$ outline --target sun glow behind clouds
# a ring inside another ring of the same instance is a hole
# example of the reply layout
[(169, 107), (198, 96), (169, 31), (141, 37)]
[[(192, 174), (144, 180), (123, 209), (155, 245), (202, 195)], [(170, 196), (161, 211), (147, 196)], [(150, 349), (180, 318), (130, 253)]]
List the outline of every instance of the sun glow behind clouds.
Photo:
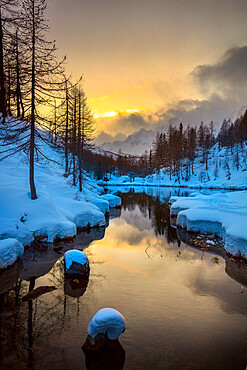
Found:
[(100, 118), (114, 117), (118, 115), (119, 114), (125, 115), (134, 113), (138, 113), (142, 110), (140, 109), (122, 109), (124, 110), (114, 111), (98, 113), (94, 113), (94, 115), (93, 115), (95, 119)]

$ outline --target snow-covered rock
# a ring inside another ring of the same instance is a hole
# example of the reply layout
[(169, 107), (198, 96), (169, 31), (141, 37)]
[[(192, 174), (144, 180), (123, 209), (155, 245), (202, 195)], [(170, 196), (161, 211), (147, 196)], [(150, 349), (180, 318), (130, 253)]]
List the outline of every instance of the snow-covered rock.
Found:
[(3, 269), (7, 267), (12, 265), (17, 259), (18, 257), (22, 256), (24, 252), (24, 248), (22, 244), (17, 240), (12, 238), (7, 238), (9, 239), (0, 240), (0, 269)]
[(196, 195), (193, 197), (181, 197), (171, 205), (171, 212), (173, 215), (177, 215), (177, 225), (190, 231), (198, 231), (204, 233), (216, 234), (220, 236), (225, 243), (225, 249), (230, 253), (234, 255), (240, 254), (247, 259), (247, 191), (237, 191), (239, 192), (223, 193), (216, 193), (212, 195)]
[(103, 308), (96, 313), (92, 319), (88, 327), (87, 332), (92, 338), (96, 338), (100, 334), (105, 334), (109, 340), (116, 340), (125, 329), (126, 325), (126, 322), (122, 314), (116, 310), (111, 308)]
[(68, 274), (83, 274), (88, 271), (89, 267), (89, 262), (88, 258), (84, 252), (77, 250), (69, 250), (64, 254), (65, 268), (65, 272)]
[(109, 205), (112, 209), (113, 208), (117, 206), (120, 206), (121, 204), (121, 198), (115, 195), (109, 194), (104, 194), (106, 195), (101, 195), (101, 198), (105, 199), (108, 203), (109, 201)]

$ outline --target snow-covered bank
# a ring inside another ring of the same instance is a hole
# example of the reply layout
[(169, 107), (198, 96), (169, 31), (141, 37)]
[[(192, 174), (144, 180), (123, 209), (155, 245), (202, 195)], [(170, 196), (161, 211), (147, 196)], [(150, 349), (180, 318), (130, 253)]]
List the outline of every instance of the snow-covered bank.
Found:
[(177, 226), (187, 229), (189, 231), (213, 234), (217, 234), (224, 241), (226, 251), (234, 255), (241, 255), (247, 259), (247, 191), (237, 191), (239, 192), (223, 193), (218, 193), (211, 195), (204, 195), (196, 193), (192, 194), (188, 197), (173, 197), (170, 199), (171, 207), (171, 215), (177, 215)]
[(210, 150), (207, 163), (207, 170), (202, 154), (198, 154), (193, 163), (193, 174), (188, 175), (188, 166), (189, 162), (185, 162), (181, 167), (180, 173), (175, 175), (171, 173), (169, 168), (163, 168), (159, 171), (145, 177), (131, 177), (127, 175), (117, 177), (112, 174), (106, 174), (102, 180), (98, 180), (98, 184), (102, 186), (120, 186), (153, 186), (176, 187), (182, 187), (204, 189), (218, 189), (241, 190), (247, 189), (247, 143), (243, 143), (241, 150), (235, 146), (232, 150), (224, 147), (220, 149), (217, 144)]
[(17, 259), (19, 257), (23, 255), (24, 251), (24, 249), (22, 245), (18, 240), (10, 238), (4, 240), (0, 240), (0, 269), (3, 269), (7, 267), (12, 265)]
[(170, 175), (163, 170), (158, 174), (154, 174), (143, 178), (139, 177), (134, 177), (132, 180), (128, 175), (128, 181), (124, 175), (125, 179), (123, 182), (123, 176), (117, 177), (113, 175), (109, 175), (109, 180), (98, 180), (97, 183), (100, 186), (127, 186), (131, 187), (136, 186), (163, 187), (175, 187), (179, 188), (200, 189), (214, 189), (237, 190), (247, 190), (247, 171), (242, 174), (236, 174), (236, 176), (230, 180), (222, 179), (214, 179), (210, 181), (201, 182), (196, 175), (192, 176), (190, 180), (179, 179), (179, 181), (175, 178), (170, 179)]
[(100, 197), (108, 201), (111, 208), (112, 206), (113, 208), (121, 205), (121, 198), (117, 196), (110, 194), (105, 194)]
[[(99, 195), (101, 191), (97, 184), (86, 176), (84, 176), (83, 191), (79, 192), (76, 186), (71, 186), (71, 179), (64, 177), (63, 153), (57, 150), (52, 149), (46, 144), (40, 142), (40, 147), (45, 156), (53, 160), (49, 162), (41, 157), (35, 165), (35, 180), (37, 192), (37, 200), (30, 200), (28, 173), (29, 175), (28, 158), (25, 153), (16, 154), (0, 162), (0, 239), (14, 238), (20, 241), (24, 246), (29, 245), (36, 238), (45, 240), (51, 242), (57, 238), (73, 237), (77, 231), (77, 227), (85, 227), (106, 226), (105, 214), (108, 213), (113, 200), (109, 201)], [(115, 197), (115, 203), (119, 205), (119, 197)]]

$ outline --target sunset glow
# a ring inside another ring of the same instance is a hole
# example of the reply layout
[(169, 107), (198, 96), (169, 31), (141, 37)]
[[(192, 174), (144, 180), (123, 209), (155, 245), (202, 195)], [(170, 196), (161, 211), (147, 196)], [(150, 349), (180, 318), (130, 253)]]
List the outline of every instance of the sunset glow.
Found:
[(94, 113), (94, 115), (93, 115), (95, 119), (100, 118), (114, 117), (118, 115), (118, 114), (125, 115), (134, 113), (138, 113), (142, 110), (140, 109), (126, 109), (124, 110), (114, 111), (98, 113)]
[[(247, 101), (245, 47), (247, 40), (246, 18), (247, 4), (245, 0), (204, 0), (187, 2), (164, 0), (156, 0), (152, 3), (147, 0), (120, 1), (106, 0), (87, 1), (73, 0), (73, 6), (66, 0), (51, 0), (48, 5), (52, 37), (57, 40), (59, 53), (68, 55), (67, 71), (76, 79), (83, 73), (85, 91), (88, 98), (88, 102), (97, 121), (97, 130), (106, 132), (111, 135), (132, 133), (139, 129), (142, 121), (142, 127), (150, 129), (160, 126), (179, 121), (196, 125), (202, 120), (206, 122), (214, 121), (220, 123), (226, 115), (239, 110)], [(122, 120), (129, 116), (133, 120), (127, 125), (123, 125)], [(130, 113), (136, 113), (136, 121)]]

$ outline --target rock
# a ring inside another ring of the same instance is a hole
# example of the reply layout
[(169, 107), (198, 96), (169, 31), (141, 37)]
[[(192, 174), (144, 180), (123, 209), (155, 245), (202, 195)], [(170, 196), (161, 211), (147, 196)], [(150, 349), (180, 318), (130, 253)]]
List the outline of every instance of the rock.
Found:
[(64, 254), (65, 268), (65, 274), (70, 275), (84, 275), (89, 273), (89, 262), (88, 258), (84, 252), (77, 250), (69, 250)]
[(82, 347), (82, 349), (85, 355), (85, 364), (87, 369), (98, 369), (119, 370), (124, 368), (125, 358), (125, 350), (121, 345), (118, 340), (106, 340), (105, 345), (97, 350), (92, 350), (91, 345), (87, 338), (85, 342)]
[(116, 340), (120, 335), (120, 334), (124, 332), (126, 326), (126, 322), (122, 314), (116, 310), (111, 308), (103, 308), (96, 313), (92, 319), (88, 327), (87, 331), (90, 337), (91, 336), (93, 340), (99, 337), (105, 336), (111, 340)]
[(65, 277), (64, 292), (65, 294), (74, 298), (78, 298), (82, 296), (85, 292), (86, 291), (89, 279), (89, 272), (87, 273), (79, 276), (77, 273), (76, 278), (74, 274), (69, 277)]

